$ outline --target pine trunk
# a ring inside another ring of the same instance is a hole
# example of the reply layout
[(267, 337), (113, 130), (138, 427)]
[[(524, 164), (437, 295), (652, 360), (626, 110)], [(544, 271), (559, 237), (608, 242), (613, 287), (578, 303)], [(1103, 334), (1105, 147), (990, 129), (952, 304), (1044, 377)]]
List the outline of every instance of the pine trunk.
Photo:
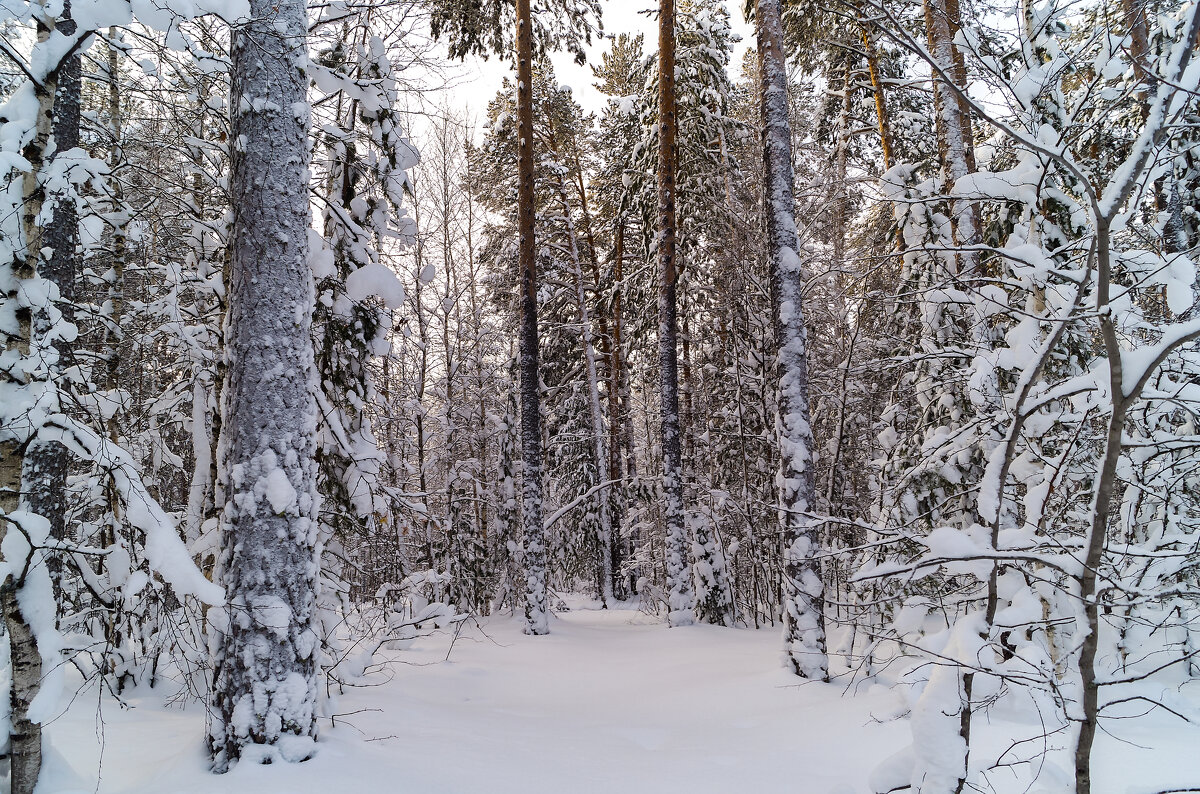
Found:
[(890, 169), (893, 163), (891, 130), (884, 89), (879, 69), (878, 48), (866, 22), (860, 21), (859, 25), (868, 67), (868, 71), (871, 84), (882, 151), (884, 171)]
[(315, 591), (317, 580), (316, 375), (310, 331), (314, 291), (308, 260), (309, 211), (306, 78), (300, 59), (305, 50), (306, 12), (303, 0), (251, 0), (249, 22), (234, 31), (232, 69), (232, 137), (236, 142), (229, 185), (233, 207), (230, 298), (227, 337), (228, 371), (221, 442), (228, 465), (228, 497), (223, 516), (221, 573), (229, 601), (227, 626), (216, 627), (213, 692), (214, 721), (209, 733), (214, 771), (223, 772), (243, 757), (260, 762), (305, 760), (315, 752), (318, 636), (315, 630)]
[(518, 231), (519, 235), (520, 307), (519, 368), (521, 403), (522, 487), (523, 555), (525, 574), (525, 632), (536, 636), (549, 633), (547, 606), (547, 567), (542, 509), (542, 471), (539, 374), (539, 349), (537, 321), (537, 275), (536, 271), (534, 169), (533, 147), (532, 36), (529, 0), (516, 0), (518, 77), (517, 96), (518, 133)]
[(783, 47), (780, 0), (758, 0), (756, 21), (762, 77), (762, 111), (767, 227), (777, 351), (777, 377), (779, 393), (777, 432), (780, 447), (779, 508), (783, 562), (784, 663), (792, 673), (805, 678), (823, 680), (827, 679), (823, 586), (816, 558), (819, 548), (818, 524), (808, 514), (812, 507), (814, 488), (813, 441), (809, 415), (805, 325), (802, 306), (803, 284), (795, 217), (786, 67)]
[(668, 624), (674, 627), (693, 623), (694, 594), (692, 586), (688, 539), (683, 506), (682, 454), (680, 430), (677, 345), (676, 252), (676, 136), (674, 0), (660, 0), (659, 46), (658, 234), (659, 290), (658, 301), (662, 452), (666, 534), (666, 565), (668, 592)]

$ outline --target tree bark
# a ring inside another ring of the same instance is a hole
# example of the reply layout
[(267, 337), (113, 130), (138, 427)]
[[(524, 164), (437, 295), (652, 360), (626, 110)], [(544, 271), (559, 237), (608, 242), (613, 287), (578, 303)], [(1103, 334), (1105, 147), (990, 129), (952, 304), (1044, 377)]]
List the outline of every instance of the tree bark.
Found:
[(761, 91), (767, 224), (777, 356), (776, 372), (779, 392), (777, 434), (780, 448), (779, 509), (783, 555), (784, 664), (793, 674), (811, 679), (827, 680), (823, 586), (816, 558), (819, 545), (818, 523), (807, 515), (812, 506), (814, 491), (813, 440), (809, 415), (805, 325), (802, 306), (803, 284), (795, 217), (786, 70), (779, 0), (758, 0), (756, 17), (762, 85)]
[(306, 12), (304, 0), (251, 0), (249, 21), (234, 31), (232, 66), (232, 138), (235, 142), (229, 186), (234, 210), (231, 240), (231, 285), (227, 339), (229, 363), (222, 442), (229, 468), (229, 493), (222, 519), (223, 550), (220, 568), (229, 601), (227, 625), (216, 627), (213, 691), (213, 720), (209, 739), (214, 771), (222, 773), (244, 756), (260, 762), (305, 760), (315, 752), (318, 636), (315, 630), (315, 593), (319, 562), (316, 553), (318, 498), (316, 491), (316, 372), (310, 331), (315, 292), (308, 264), (309, 203), (307, 134), (309, 118), (302, 56), (305, 50)]
[[(945, 194), (949, 194), (957, 180), (976, 170), (971, 123), (964, 93), (966, 89), (966, 75), (963, 57), (953, 43), (959, 25), (957, 0), (923, 0), (929, 50), (933, 63), (933, 81), (939, 149), (942, 156)], [(952, 202), (951, 215), (955, 241), (958, 246), (968, 248), (980, 242), (979, 207), (972, 201), (960, 198)], [(966, 277), (977, 273), (979, 256), (977, 251), (963, 251), (959, 257), (959, 275)]]
[(659, 292), (658, 296), (661, 423), (666, 535), (666, 565), (668, 592), (668, 624), (674, 627), (693, 623), (694, 598), (689, 557), (689, 546), (683, 506), (682, 452), (680, 430), (677, 341), (676, 256), (676, 130), (674, 0), (660, 0), (659, 37), (659, 54), (658, 229)]
[[(61, 542), (67, 537), (66, 514), (66, 485), (71, 453), (61, 443), (35, 438), (30, 444), (23, 459), (26, 508), (50, 521), (50, 537)], [(78, 233), (78, 215), (72, 188), (48, 198), (52, 203), (50, 223), (42, 230), (42, 246), (51, 250), (49, 256), (39, 262), (38, 273), (58, 288), (59, 298), (57, 305), (64, 322), (75, 323), (75, 309)], [(81, 101), (81, 58), (76, 50), (58, 65), (54, 91), (52, 132), (54, 157), (79, 145)], [(53, 380), (55, 389), (70, 389), (63, 377), (73, 358), (73, 343), (58, 338), (53, 344), (58, 358), (50, 367), (49, 377)], [(56, 603), (61, 603), (62, 560), (60, 555), (52, 554), (46, 557)], [(73, 35), (77, 25), (71, 17), (71, 2), (66, 0), (55, 30), (66, 35)], [(40, 312), (33, 319), (35, 337), (49, 333), (51, 320), (48, 314)]]
[(533, 138), (532, 43), (530, 0), (516, 0), (518, 83), (517, 89), (518, 143), (518, 219), (520, 286), (520, 322), (519, 355), (521, 413), (523, 558), (525, 571), (525, 632), (532, 635), (549, 634), (547, 607), (547, 569), (543, 520), (539, 353), (537, 318), (537, 291)]
[(889, 170), (893, 162), (891, 128), (886, 103), (886, 97), (879, 69), (878, 50), (866, 22), (860, 20), (859, 25), (868, 67), (874, 101), (882, 151), (884, 171)]
[[(37, 783), (42, 763), (41, 725), (29, 718), (29, 707), (38, 690), (42, 676), (42, 661), (35, 637), (18, 599), (19, 582), (11, 577), (0, 583), (0, 603), (8, 636), (13, 681), (10, 693), (11, 732), (10, 737), (10, 794), (32, 794)], [(38, 220), (45, 198), (40, 179), (52, 133), (58, 74), (57, 69), (50, 69), (40, 84), (34, 86), (38, 107), (33, 137), (21, 152), (29, 165), (22, 182), (22, 245), (15, 253), (12, 270), (18, 284), (36, 278), (43, 242), (43, 229)], [(23, 445), (32, 429), (3, 427), (4, 432), (0, 439), (0, 533), (14, 531), (2, 517), (27, 506), (21, 496), (24, 461)], [(21, 357), (30, 356), (33, 346), (34, 318), (30, 309), (21, 306), (16, 313), (18, 329), (16, 335), (6, 335), (5, 348)], [(37, 17), (37, 47), (43, 47), (54, 32), (57, 20), (46, 14), (44, 5)], [(16, 290), (6, 298), (15, 301)]]

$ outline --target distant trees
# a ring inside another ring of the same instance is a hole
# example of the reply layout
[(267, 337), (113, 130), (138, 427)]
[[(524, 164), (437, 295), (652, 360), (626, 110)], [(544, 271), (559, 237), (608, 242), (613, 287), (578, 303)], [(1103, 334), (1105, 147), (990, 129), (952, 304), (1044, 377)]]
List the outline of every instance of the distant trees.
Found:
[(503, 3), (493, 0), (484, 8), (468, 7), (453, 0), (435, 0), (432, 21), (432, 34), (448, 38), (451, 57), (461, 57), (468, 53), (487, 55), (511, 50), (507, 43), (514, 40), (517, 77), (517, 209), (519, 313), (520, 434), (522, 454), (522, 561), (524, 566), (526, 632), (535, 635), (548, 634), (546, 550), (543, 503), (540, 375), (538, 336), (538, 294), (533, 145), (533, 58), (551, 48), (565, 47), (582, 63), (585, 44), (589, 43), (600, 14), (598, 0), (555, 0), (548, 12), (532, 17), (528, 0), (516, 0), (516, 16), (511, 22), (503, 16)]

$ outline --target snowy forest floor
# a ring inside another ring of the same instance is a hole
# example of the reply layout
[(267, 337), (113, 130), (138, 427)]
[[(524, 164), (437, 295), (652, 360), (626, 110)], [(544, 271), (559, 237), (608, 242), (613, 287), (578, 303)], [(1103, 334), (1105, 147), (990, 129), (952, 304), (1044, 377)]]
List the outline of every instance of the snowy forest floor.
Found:
[[(556, 615), (548, 637), (524, 637), (519, 620), (500, 615), (463, 630), (446, 661), (449, 635), (423, 637), (407, 650), (389, 653), (396, 659), (374, 686), (349, 690), (337, 700), (338, 726), (323, 722), (319, 756), (301, 765), (239, 766), (222, 778), (209, 775), (203, 750), (203, 705), (167, 706), (162, 691), (145, 689), (129, 698), (129, 710), (90, 688), (48, 729), (56, 755), (38, 792), (100, 792), (104, 794), (301, 794), (305, 793), (506, 794), (618, 792), (798, 792), (802, 794), (856, 794), (867, 791), (872, 770), (911, 740), (900, 690), (875, 684), (851, 693), (839, 684), (799, 684), (778, 667), (778, 632), (698, 626), (673, 630), (634, 610), (575, 610)], [(1096, 794), (1147, 792), (1200, 785), (1200, 730), (1167, 716), (1120, 721), (1118, 738), (1102, 734), (1098, 744)], [(1015, 734), (1037, 725), (1037, 716), (994, 712), (978, 730), (988, 749), (1002, 750)], [(1032, 789), (994, 771), (998, 791), (1058, 792), (1063, 781), (1047, 771)], [(1186, 698), (1200, 704), (1200, 692)]]

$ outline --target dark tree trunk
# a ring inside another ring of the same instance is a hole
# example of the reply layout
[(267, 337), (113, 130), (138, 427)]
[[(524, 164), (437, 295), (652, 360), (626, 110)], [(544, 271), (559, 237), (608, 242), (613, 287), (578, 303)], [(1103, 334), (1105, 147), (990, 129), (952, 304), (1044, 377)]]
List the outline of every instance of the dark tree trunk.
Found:
[(670, 626), (690, 625), (693, 621), (694, 599), (686, 524), (684, 517), (681, 438), (680, 433), (677, 338), (676, 259), (676, 136), (674, 0), (660, 0), (659, 51), (658, 231), (659, 292), (658, 299), (662, 450), (666, 532), (666, 565), (668, 592), (668, 622)]
[(318, 635), (314, 629), (317, 561), (316, 373), (310, 332), (314, 291), (308, 260), (309, 210), (306, 78), (296, 59), (305, 50), (306, 12), (304, 0), (251, 0), (249, 22), (233, 32), (232, 137), (236, 142), (229, 185), (234, 212), (231, 239), (231, 279), (227, 339), (229, 364), (221, 444), (228, 464), (228, 499), (222, 519), (223, 549), (220, 568), (229, 601), (227, 625), (213, 627), (217, 631), (210, 740), (214, 771), (223, 772), (244, 756), (260, 762), (304, 760), (315, 752)]
[(533, 143), (532, 46), (530, 0), (516, 0), (518, 77), (517, 102), (518, 126), (518, 218), (520, 285), (520, 336), (519, 340), (520, 414), (522, 454), (522, 509), (526, 605), (526, 633), (538, 635), (548, 634), (546, 558), (542, 508), (539, 349), (537, 321), (537, 282), (534, 229), (535, 212)]

